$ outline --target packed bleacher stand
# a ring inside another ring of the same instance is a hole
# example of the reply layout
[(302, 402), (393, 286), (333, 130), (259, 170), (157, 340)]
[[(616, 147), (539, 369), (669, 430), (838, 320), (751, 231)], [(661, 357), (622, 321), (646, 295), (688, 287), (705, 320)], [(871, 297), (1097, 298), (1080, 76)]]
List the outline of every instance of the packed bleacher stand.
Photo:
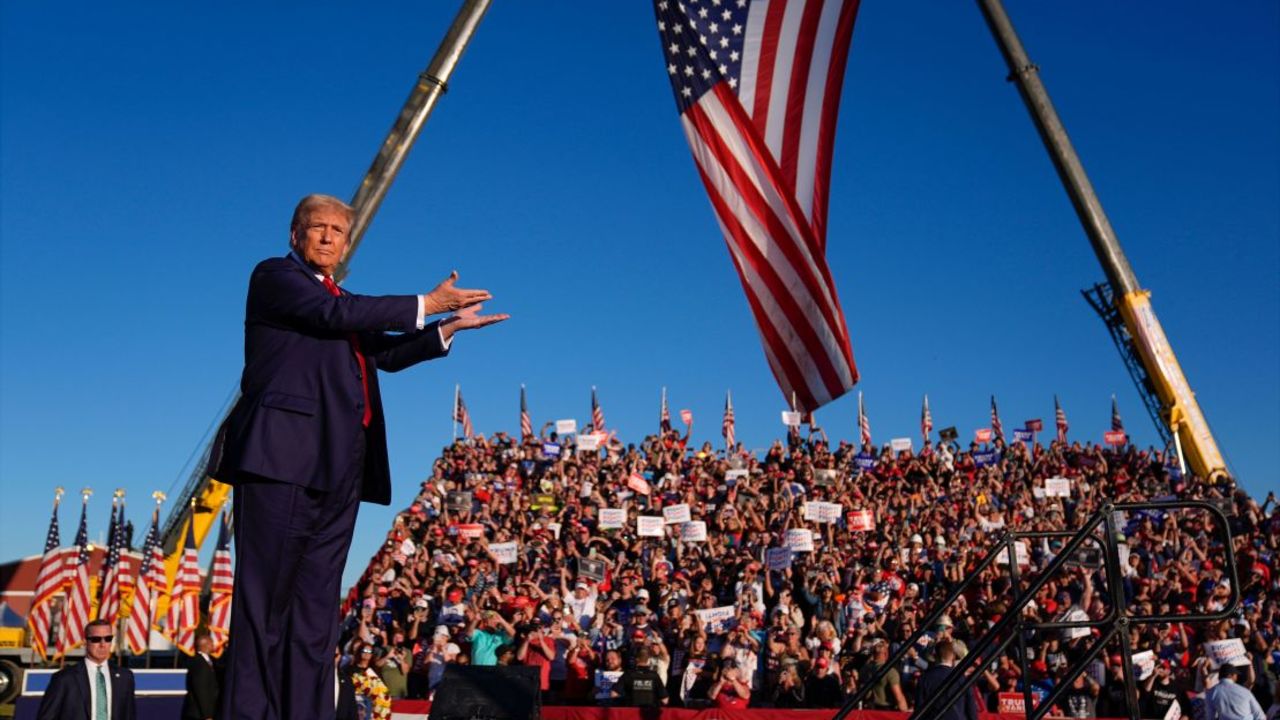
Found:
[[(688, 437), (671, 430), (629, 446), (612, 439), (597, 451), (576, 453), (572, 441), (546, 435), (519, 440), (501, 433), (448, 445), (346, 600), (341, 651), (373, 650), (364, 674), (390, 697), (428, 698), (449, 664), (526, 664), (540, 668), (545, 703), (609, 705), (625, 701), (616, 683), (641, 652), (663, 681), (670, 705), (693, 707), (837, 708), (914, 632), (936, 602), (975, 568), (1002, 530), (1073, 530), (1107, 501), (1227, 498), (1242, 599), (1241, 610), (1229, 621), (1138, 626), (1130, 630), (1133, 653), (1152, 652), (1154, 669), (1138, 683), (1142, 717), (1162, 717), (1174, 701), (1186, 715), (1218, 676), (1209, 643), (1239, 637), (1247, 649), (1240, 682), (1275, 715), (1280, 644), (1280, 509), (1271, 493), (1261, 505), (1226, 479), (1214, 484), (1181, 476), (1163, 452), (1082, 444), (927, 445), (916, 453), (829, 443), (824, 432), (812, 428), (805, 439), (797, 431), (760, 453), (687, 447)], [(1220, 610), (1229, 597), (1229, 583), (1205, 512), (1146, 512), (1125, 518), (1124, 598), (1132, 613), (1175, 614)], [(996, 563), (870, 693), (869, 708), (910, 710), (917, 680), (943, 640), (961, 653), (1004, 614), (1011, 596), (1008, 563)], [(985, 710), (996, 710), (998, 693), (1031, 689), (1042, 698), (1077, 662), (1096, 629), (1033, 631), (1026, 677), (1013, 652), (982, 668), (976, 687)], [(1111, 599), (1098, 562), (1083, 556), (1044, 586), (1026, 611), (1032, 620), (1102, 619)], [(1069, 717), (1127, 717), (1118, 644), (1093, 661), (1058, 706)], [(637, 516), (662, 516), (662, 508), (683, 504), (706, 526), (706, 540), (680, 541), (680, 524), (663, 524), (662, 537), (638, 536)], [(1030, 544), (1024, 579), (1047, 564), (1062, 546), (1058, 539)], [(792, 528), (812, 530), (813, 552), (774, 553)], [(837, 522), (806, 521), (805, 502), (839, 503)], [(1045, 496), (1048, 478), (1068, 479), (1069, 497)], [(861, 510), (870, 511), (874, 528), (861, 530)]]

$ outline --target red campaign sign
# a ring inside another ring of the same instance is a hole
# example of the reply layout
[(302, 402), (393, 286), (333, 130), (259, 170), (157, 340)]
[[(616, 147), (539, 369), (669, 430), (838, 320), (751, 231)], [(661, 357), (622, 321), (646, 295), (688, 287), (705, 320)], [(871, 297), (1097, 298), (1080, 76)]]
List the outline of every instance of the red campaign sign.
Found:
[(875, 530), (875, 522), (874, 517), (869, 510), (858, 510), (847, 513), (848, 530), (852, 532), (867, 532)]
[(693, 416), (691, 410), (685, 409), (680, 410), (680, 416), (683, 423), (687, 425), (691, 425), (693, 421)]
[(1025, 699), (1023, 693), (1017, 692), (1002, 692), (998, 694), (998, 712), (1002, 714), (1014, 714), (1025, 716)]
[(484, 525), (477, 523), (467, 523), (463, 524), (456, 524), (453, 526), (457, 529), (458, 537), (465, 539), (476, 539), (484, 537)]
[(1043, 423), (1041, 419), (1033, 419), (1031, 420), (1027, 420), (1025, 424), (1026, 429), (1036, 432), (1043, 431)]
[(991, 441), (992, 437), (992, 430), (989, 428), (983, 428), (975, 430), (975, 441), (979, 443), (987, 443)]
[(651, 486), (643, 476), (634, 473), (629, 476), (627, 485), (632, 490), (642, 495), (649, 495), (651, 491)]
[(1119, 446), (1120, 445), (1124, 445), (1127, 441), (1127, 434), (1123, 431), (1108, 431), (1104, 433), (1104, 439), (1106, 444)]

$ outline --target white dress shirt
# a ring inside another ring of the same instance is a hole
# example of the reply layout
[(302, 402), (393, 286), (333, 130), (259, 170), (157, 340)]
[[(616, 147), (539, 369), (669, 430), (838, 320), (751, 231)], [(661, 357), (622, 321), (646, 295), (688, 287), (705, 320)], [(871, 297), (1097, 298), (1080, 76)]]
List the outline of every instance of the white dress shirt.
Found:
[(100, 668), (105, 679), (107, 698), (107, 717), (111, 716), (110, 710), (113, 689), (112, 684), (111, 670), (107, 662), (97, 663), (85, 656), (84, 665), (88, 674), (90, 693), (90, 710), (89, 717), (95, 720), (98, 716), (97, 674)]

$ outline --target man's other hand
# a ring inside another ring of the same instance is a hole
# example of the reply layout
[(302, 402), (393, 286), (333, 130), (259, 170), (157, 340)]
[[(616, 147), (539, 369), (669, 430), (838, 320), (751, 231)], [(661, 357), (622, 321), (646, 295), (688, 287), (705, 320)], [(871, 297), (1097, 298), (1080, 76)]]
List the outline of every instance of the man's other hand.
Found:
[(444, 340), (448, 341), (455, 332), (483, 327), (503, 321), (509, 318), (509, 314), (480, 315), (482, 305), (476, 304), (459, 310), (451, 316), (440, 322), (439, 326)]
[(455, 284), (458, 278), (457, 270), (451, 272), (449, 276), (424, 297), (423, 302), (424, 315), (432, 315), (447, 312), (452, 312), (478, 304), (492, 298), (491, 294), (485, 290), (456, 288)]

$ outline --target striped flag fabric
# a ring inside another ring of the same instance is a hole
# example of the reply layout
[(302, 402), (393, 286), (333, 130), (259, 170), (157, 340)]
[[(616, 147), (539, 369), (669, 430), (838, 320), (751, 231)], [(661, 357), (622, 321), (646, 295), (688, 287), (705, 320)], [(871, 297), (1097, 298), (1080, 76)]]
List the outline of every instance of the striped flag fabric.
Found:
[(213, 645), (213, 655), (220, 655), (229, 638), (231, 607), (234, 579), (230, 549), (231, 535), (225, 511), (221, 518), (218, 541), (213, 558), (211, 570), (209, 614), (208, 627)]
[(199, 609), (198, 605), (201, 582), (198, 565), (198, 550), (194, 537), (193, 523), (188, 521), (185, 545), (179, 566), (175, 575), (170, 595), (170, 602), (165, 634), (179, 650), (188, 655), (194, 655), (194, 633), (199, 623)]
[(1111, 401), (1111, 418), (1110, 420), (1111, 430), (1117, 432), (1123, 432), (1124, 428), (1122, 419), (1119, 413), (1116, 398), (1113, 394)]
[(870, 446), (872, 441), (870, 424), (864, 408), (862, 393), (858, 393), (858, 425), (859, 427), (861, 446)]
[(137, 656), (149, 651), (150, 633), (158, 598), (165, 588), (165, 578), (164, 559), (158, 531), (158, 519), (159, 513), (158, 508), (153, 515), (152, 523), (144, 544), (128, 621), (126, 625), (126, 642), (131, 652)]
[(49, 635), (52, 627), (53, 601), (62, 589), (64, 573), (64, 559), (60, 544), (60, 537), (58, 523), (58, 512), (61, 490), (59, 490), (54, 503), (43, 554), (37, 575), (33, 603), (26, 619), (30, 630), (32, 648), (42, 660), (47, 660)]
[(930, 438), (930, 434), (933, 428), (933, 423), (926, 394), (924, 395), (921, 419), (921, 431), (924, 442), (928, 442)]
[[(117, 519), (119, 494), (112, 496), (111, 513), (106, 536), (107, 540), (107, 552), (110, 553), (110, 547), (114, 542), (117, 525)], [(99, 565), (98, 576), (98, 600), (100, 605), (102, 598), (102, 592), (105, 588), (109, 566), (105, 560)]]
[(726, 393), (726, 400), (722, 425), (722, 433), (728, 450), (732, 450), (736, 446), (735, 427), (735, 418), (731, 398), (731, 394), (728, 390)]
[(664, 433), (672, 430), (671, 419), (667, 399), (666, 387), (662, 387), (660, 414), (660, 431)]
[[(108, 550), (104, 564), (106, 568), (106, 575), (101, 588), (100, 600), (97, 617), (111, 622), (115, 626), (121, 606), (122, 588), (132, 582), (129, 567), (123, 553), (125, 539), (124, 516), (124, 500), (120, 497), (118, 512), (113, 508), (112, 533), (108, 540)], [(113, 498), (113, 506), (117, 502)]]
[(760, 334), (767, 361), (785, 397), (798, 396), (798, 409), (813, 410), (848, 392), (858, 380), (845, 318), (825, 256), (828, 191), (837, 113), (858, 0), (765, 0), (701, 1), (654, 0), (657, 27), (681, 123)]
[(459, 390), (455, 394), (455, 403), (453, 415), (453, 422), (461, 424), (464, 438), (469, 438), (473, 437), (473, 425), (468, 411)]
[(521, 435), (522, 439), (526, 439), (530, 438), (534, 435), (531, 418), (527, 409), (526, 392), (525, 388), (522, 384), (520, 398), (520, 421)]
[(64, 555), (65, 560), (64, 569), (65, 576), (68, 580), (66, 608), (62, 620), (63, 627), (59, 639), (57, 654), (62, 657), (68, 652), (84, 644), (84, 627), (90, 621), (91, 602), (89, 570), (89, 553), (86, 512), (89, 493), (83, 495), (82, 510), (79, 526), (72, 551)]
[(605, 419), (600, 405), (598, 401), (596, 389), (593, 385), (591, 399), (591, 414), (593, 431), (599, 433), (605, 431)]
[(1054, 395), (1055, 409), (1055, 421), (1057, 433), (1057, 440), (1065, 443), (1067, 440), (1067, 434), (1069, 427), (1065, 413), (1059, 402), (1058, 396)]
[(1003, 442), (1004, 438), (1003, 428), (999, 416), (995, 396), (991, 395), (991, 428), (996, 438)]

